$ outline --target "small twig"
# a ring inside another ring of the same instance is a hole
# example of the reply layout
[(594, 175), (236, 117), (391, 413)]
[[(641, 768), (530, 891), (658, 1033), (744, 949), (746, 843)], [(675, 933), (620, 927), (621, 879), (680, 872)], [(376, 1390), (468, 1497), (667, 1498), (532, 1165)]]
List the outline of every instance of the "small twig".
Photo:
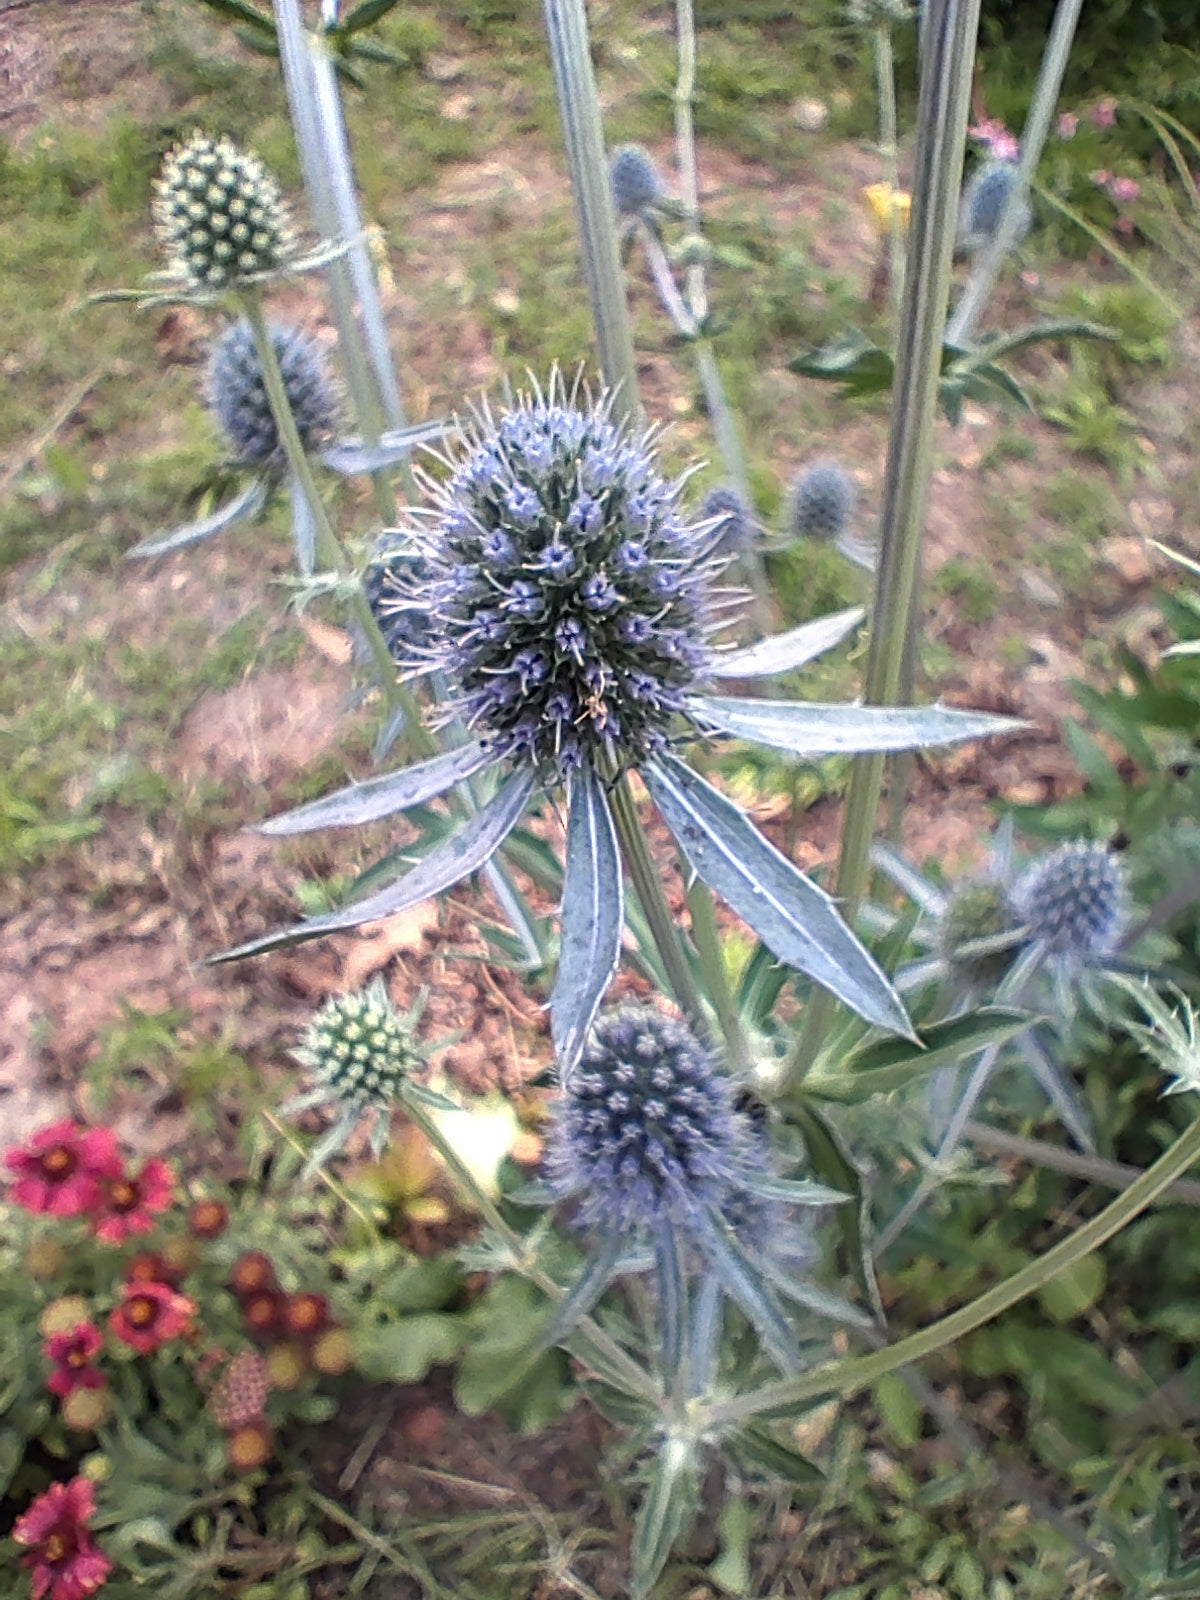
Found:
[(393, 1420), (399, 1401), (399, 1395), (392, 1395), (388, 1400), (382, 1412), (369, 1427), (363, 1439), (353, 1453), (338, 1480), (338, 1489), (343, 1492), (352, 1490), (360, 1478), (383, 1435)]
[[(1040, 1141), (1008, 1133), (974, 1121), (966, 1121), (963, 1130), (964, 1136), (973, 1144), (990, 1153), (1022, 1160), (1118, 1190), (1124, 1189), (1141, 1175), (1141, 1170), (1134, 1166), (1059, 1148)], [(1180, 1178), (1164, 1191), (1160, 1199), (1200, 1208), (1200, 1181)]]

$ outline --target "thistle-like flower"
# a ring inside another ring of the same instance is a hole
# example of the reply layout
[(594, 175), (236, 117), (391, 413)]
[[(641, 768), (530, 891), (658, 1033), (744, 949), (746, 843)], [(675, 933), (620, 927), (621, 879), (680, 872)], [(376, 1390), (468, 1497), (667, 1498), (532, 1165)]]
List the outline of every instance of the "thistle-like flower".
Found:
[[(244, 318), (233, 324), (217, 343), (210, 366), (209, 383), (212, 408), (239, 461), (259, 467), (282, 468), (285, 459), (250, 325)], [(319, 344), (298, 327), (272, 324), (269, 332), (297, 430), (306, 453), (315, 453), (330, 439), (337, 420), (338, 402)]]
[(430, 648), (431, 620), (428, 614), (412, 597), (429, 581), (428, 563), (411, 545), (384, 537), (373, 553), (364, 573), (364, 589), (368, 603), (394, 660), (409, 659)]
[(758, 526), (753, 510), (739, 491), (733, 485), (719, 485), (708, 491), (700, 507), (700, 517), (706, 521), (718, 519), (716, 554), (730, 558), (743, 554), (753, 547)]
[(270, 275), (289, 263), (296, 253), (296, 243), (287, 208), (276, 183), (260, 160), (225, 138), (214, 139), (198, 131), (189, 140), (169, 151), (156, 184), (153, 205), (154, 225), (172, 275), (196, 290), (220, 290)]
[(346, 908), (253, 941), (217, 959), (230, 959), (398, 913), (480, 869), (503, 844), (538, 791), (567, 786), (568, 813), (560, 963), (550, 1014), (561, 1065), (572, 1069), (619, 957), (624, 917), (621, 861), (609, 792), (635, 767), (696, 873), (746, 919), (776, 956), (809, 975), (874, 1023), (907, 1031), (908, 1022), (885, 975), (843, 922), (830, 899), (777, 851), (736, 807), (681, 760), (673, 748), (680, 734), (722, 732), (809, 757), (837, 750), (894, 749), (972, 737), (1013, 726), (1002, 719), (933, 707), (918, 712), (722, 698), (703, 693), (707, 679), (756, 677), (793, 668), (840, 640), (859, 618), (857, 610), (816, 621), (763, 645), (722, 653), (711, 644), (719, 600), (711, 585), (721, 566), (711, 522), (691, 522), (681, 508), (685, 479), (667, 480), (657, 463), (653, 432), (635, 436), (613, 420), (609, 397), (596, 402), (578, 385), (567, 392), (557, 372), (548, 387), (510, 404), (497, 419), (481, 407), (441, 482), (426, 481), (432, 505), (405, 533), (423, 564), (407, 588), (406, 602), (429, 618), (428, 643), (403, 649), (396, 665), (405, 673), (434, 672), (451, 687), (446, 714), (461, 719), (474, 738), (445, 754), (314, 803), (264, 825), (272, 834), (353, 825), (423, 804), (488, 767), (501, 774), (500, 787), (460, 830), (394, 884)]
[(1128, 916), (1126, 874), (1122, 861), (1105, 846), (1092, 841), (1078, 840), (1063, 844), (1025, 870), (1012, 889), (1013, 905), (1026, 926), (1028, 938), (1041, 947), (1050, 962), (1071, 971), (1102, 965), (1113, 954), (1126, 926)]
[(843, 1198), (815, 1184), (787, 1183), (772, 1174), (766, 1140), (748, 1115), (734, 1108), (731, 1085), (714, 1058), (687, 1027), (649, 1005), (626, 1006), (601, 1018), (562, 1094), (547, 1141), (547, 1180), (555, 1199), (573, 1202), (578, 1223), (598, 1244), (578, 1281), (556, 1314), (547, 1340), (559, 1339), (595, 1304), (635, 1247), (649, 1239), (658, 1276), (666, 1369), (673, 1373), (681, 1356), (689, 1278), (699, 1270), (717, 1277), (725, 1294), (739, 1305), (781, 1365), (795, 1365), (794, 1340), (759, 1259), (754, 1229), (735, 1226), (781, 1195), (814, 1206)]
[[(994, 237), (1015, 182), (1017, 170), (1015, 162), (993, 158), (977, 168), (964, 188), (959, 210), (957, 248), (967, 254), (977, 253)], [(1018, 203), (1014, 244), (1020, 244), (1028, 234), (1032, 224), (1032, 210), (1027, 199), (1023, 196)]]
[(649, 153), (638, 144), (626, 144), (616, 148), (610, 156), (610, 174), (615, 208), (620, 217), (638, 217), (654, 212), (665, 196), (665, 187), (657, 167)]
[(946, 900), (937, 931), (939, 953), (956, 985), (975, 990), (994, 989), (1003, 979), (1013, 962), (1017, 948), (1024, 936), (1020, 918), (1014, 909), (1009, 892), (1003, 884), (992, 878), (983, 878), (964, 883), (952, 891)]
[(289, 1101), (280, 1111), (289, 1115), (320, 1105), (331, 1105), (336, 1113), (336, 1123), (311, 1151), (306, 1171), (312, 1173), (345, 1144), (358, 1121), (373, 1112), (372, 1149), (377, 1159), (387, 1142), (389, 1113), (425, 1056), (414, 1036), (424, 1002), (423, 995), (409, 1012), (401, 1014), (393, 1007), (382, 978), (377, 976), (364, 991), (330, 998), (313, 1017), (293, 1058), (310, 1070), (316, 1081), (313, 1089)]
[(818, 462), (807, 468), (797, 480), (792, 495), (789, 521), (792, 534), (798, 538), (832, 542), (846, 533), (855, 508), (856, 492), (853, 480), (841, 466), (833, 462)]

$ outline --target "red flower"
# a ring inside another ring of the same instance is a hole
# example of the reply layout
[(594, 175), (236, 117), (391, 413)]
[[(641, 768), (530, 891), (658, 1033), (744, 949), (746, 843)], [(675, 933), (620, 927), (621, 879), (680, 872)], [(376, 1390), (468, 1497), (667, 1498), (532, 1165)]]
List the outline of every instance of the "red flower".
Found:
[(108, 1128), (89, 1129), (68, 1120), (38, 1130), (24, 1148), (14, 1148), (6, 1153), (5, 1164), (18, 1175), (12, 1191), (11, 1200), (31, 1211), (67, 1218), (95, 1210), (100, 1202), (103, 1182), (121, 1176), (123, 1165), (114, 1133)]
[(47, 1357), (54, 1365), (54, 1369), (47, 1381), (50, 1391), (63, 1399), (80, 1388), (95, 1389), (105, 1387), (108, 1379), (92, 1364), (102, 1348), (102, 1334), (95, 1324), (86, 1320), (80, 1322), (70, 1331), (52, 1336), (45, 1342), (44, 1351)]
[(155, 1225), (152, 1213), (163, 1211), (170, 1205), (174, 1196), (175, 1177), (165, 1162), (156, 1158), (146, 1162), (138, 1175), (120, 1173), (104, 1186), (103, 1201), (106, 1213), (95, 1228), (96, 1237), (118, 1245), (133, 1235), (150, 1232)]
[(151, 1353), (170, 1340), (188, 1332), (190, 1328), (190, 1318), (197, 1308), (192, 1300), (163, 1283), (122, 1284), (123, 1303), (110, 1314), (109, 1325), (118, 1338), (143, 1354)]
[(160, 1252), (142, 1252), (130, 1259), (125, 1268), (125, 1283), (143, 1285), (147, 1283), (164, 1284), (173, 1288), (177, 1288), (184, 1274), (176, 1270)]
[(18, 1544), (30, 1547), (21, 1564), (33, 1569), (32, 1600), (40, 1600), (49, 1593), (52, 1600), (85, 1600), (104, 1584), (114, 1564), (96, 1545), (86, 1525), (95, 1511), (94, 1493), (91, 1481), (81, 1475), (66, 1483), (53, 1483), (14, 1524), (13, 1537)]

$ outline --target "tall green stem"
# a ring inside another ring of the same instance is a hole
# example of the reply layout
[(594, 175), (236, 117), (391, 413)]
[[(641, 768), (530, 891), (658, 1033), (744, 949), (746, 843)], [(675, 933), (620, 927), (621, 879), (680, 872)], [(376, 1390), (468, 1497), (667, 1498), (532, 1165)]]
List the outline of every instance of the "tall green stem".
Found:
[[(913, 202), (881, 519), (881, 543), (863, 700), (870, 705), (900, 704), (917, 608), (925, 510), (932, 465), (933, 435), (980, 4), (980, 0), (940, 0), (927, 6), (922, 37), (922, 65)], [(886, 759), (883, 755), (864, 755), (855, 759), (844, 817), (837, 885), (848, 922), (853, 920), (867, 883), (870, 850)], [(813, 998), (789, 1073), (793, 1088), (811, 1066), (833, 1010), (824, 993)]]
[(549, 47), (569, 169), (579, 218), (583, 256), (601, 367), (607, 387), (615, 391), (614, 409), (617, 416), (632, 421), (638, 416), (639, 406), (634, 348), (620, 264), (615, 214), (601, 112), (591, 57), (584, 0), (543, 0)]
[(725, 1426), (829, 1395), (846, 1395), (857, 1392), (886, 1374), (925, 1358), (996, 1317), (1040, 1289), (1112, 1238), (1200, 1158), (1200, 1117), (1177, 1141), (1115, 1200), (1084, 1225), (1016, 1273), (965, 1306), (928, 1327), (872, 1355), (832, 1363), (798, 1379), (786, 1380), (705, 1409), (705, 1427)]
[(695, 1029), (704, 1037), (709, 1034), (709, 1023), (684, 952), (634, 803), (627, 776), (623, 774), (614, 782), (610, 797), (613, 816), (625, 861), (676, 1000)]
[(902, 302), (904, 271), (904, 219), (896, 199), (900, 190), (898, 136), (894, 65), (891, 26), (884, 20), (873, 29), (873, 48), (880, 126), (879, 145), (885, 180), (892, 196), (888, 209), (888, 253), (890, 286), (893, 306), (898, 313)]
[(687, 890), (687, 899), (700, 970), (726, 1044), (731, 1064), (739, 1075), (748, 1076), (753, 1064), (750, 1050), (731, 986), (716, 917), (712, 893), (699, 878), (693, 878)]
[[(317, 562), (327, 571), (345, 576), (348, 564), (315, 480), (294, 419), (259, 293), (248, 291), (240, 295), (241, 305), (251, 328), (269, 402), (289, 468), (308, 503), (314, 524)], [(347, 587), (347, 603), (367, 642), (379, 685), (391, 710), (404, 712), (407, 739), (416, 755), (433, 755), (439, 747), (422, 722), (420, 711), (410, 691), (398, 681), (394, 661), (360, 584)]]

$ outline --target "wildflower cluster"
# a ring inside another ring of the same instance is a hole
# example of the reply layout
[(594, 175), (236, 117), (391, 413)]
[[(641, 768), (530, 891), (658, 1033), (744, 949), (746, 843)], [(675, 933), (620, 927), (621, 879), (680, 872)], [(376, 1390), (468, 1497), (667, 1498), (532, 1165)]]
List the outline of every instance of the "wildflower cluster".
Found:
[(153, 221), (172, 273), (194, 289), (221, 289), (274, 272), (295, 254), (295, 243), (288, 213), (276, 184), (257, 157), (239, 149), (232, 141), (198, 132), (167, 155), (155, 191)]
[(65, 1218), (86, 1215), (97, 1237), (112, 1245), (154, 1229), (156, 1214), (166, 1209), (174, 1199), (175, 1181), (166, 1163), (151, 1158), (136, 1172), (128, 1169), (111, 1129), (88, 1129), (68, 1120), (41, 1129), (24, 1147), (8, 1151), (4, 1164), (17, 1176), (10, 1195), (14, 1203), (30, 1211)]
[(32, 1571), (31, 1600), (41, 1600), (48, 1595), (54, 1600), (85, 1600), (104, 1585), (114, 1565), (95, 1542), (88, 1525), (96, 1512), (94, 1485), (86, 1476), (77, 1476), (68, 1481), (52, 1483), (14, 1523), (13, 1540), (27, 1552), (21, 1558), (22, 1565)]
[(681, 486), (663, 480), (648, 439), (631, 438), (612, 420), (607, 403), (580, 409), (552, 383), (550, 395), (526, 401), (495, 421), (483, 414), (448, 482), (433, 490), (439, 512), (433, 533), (420, 546), (430, 577), (420, 588), (434, 621), (428, 659), (401, 664), (438, 666), (458, 689), (464, 719), (497, 756), (529, 760), (546, 781), (561, 781), (584, 761), (622, 769), (665, 747), (667, 729), (708, 660), (706, 584), (712, 573), (712, 538), (688, 520), (681, 507)]

